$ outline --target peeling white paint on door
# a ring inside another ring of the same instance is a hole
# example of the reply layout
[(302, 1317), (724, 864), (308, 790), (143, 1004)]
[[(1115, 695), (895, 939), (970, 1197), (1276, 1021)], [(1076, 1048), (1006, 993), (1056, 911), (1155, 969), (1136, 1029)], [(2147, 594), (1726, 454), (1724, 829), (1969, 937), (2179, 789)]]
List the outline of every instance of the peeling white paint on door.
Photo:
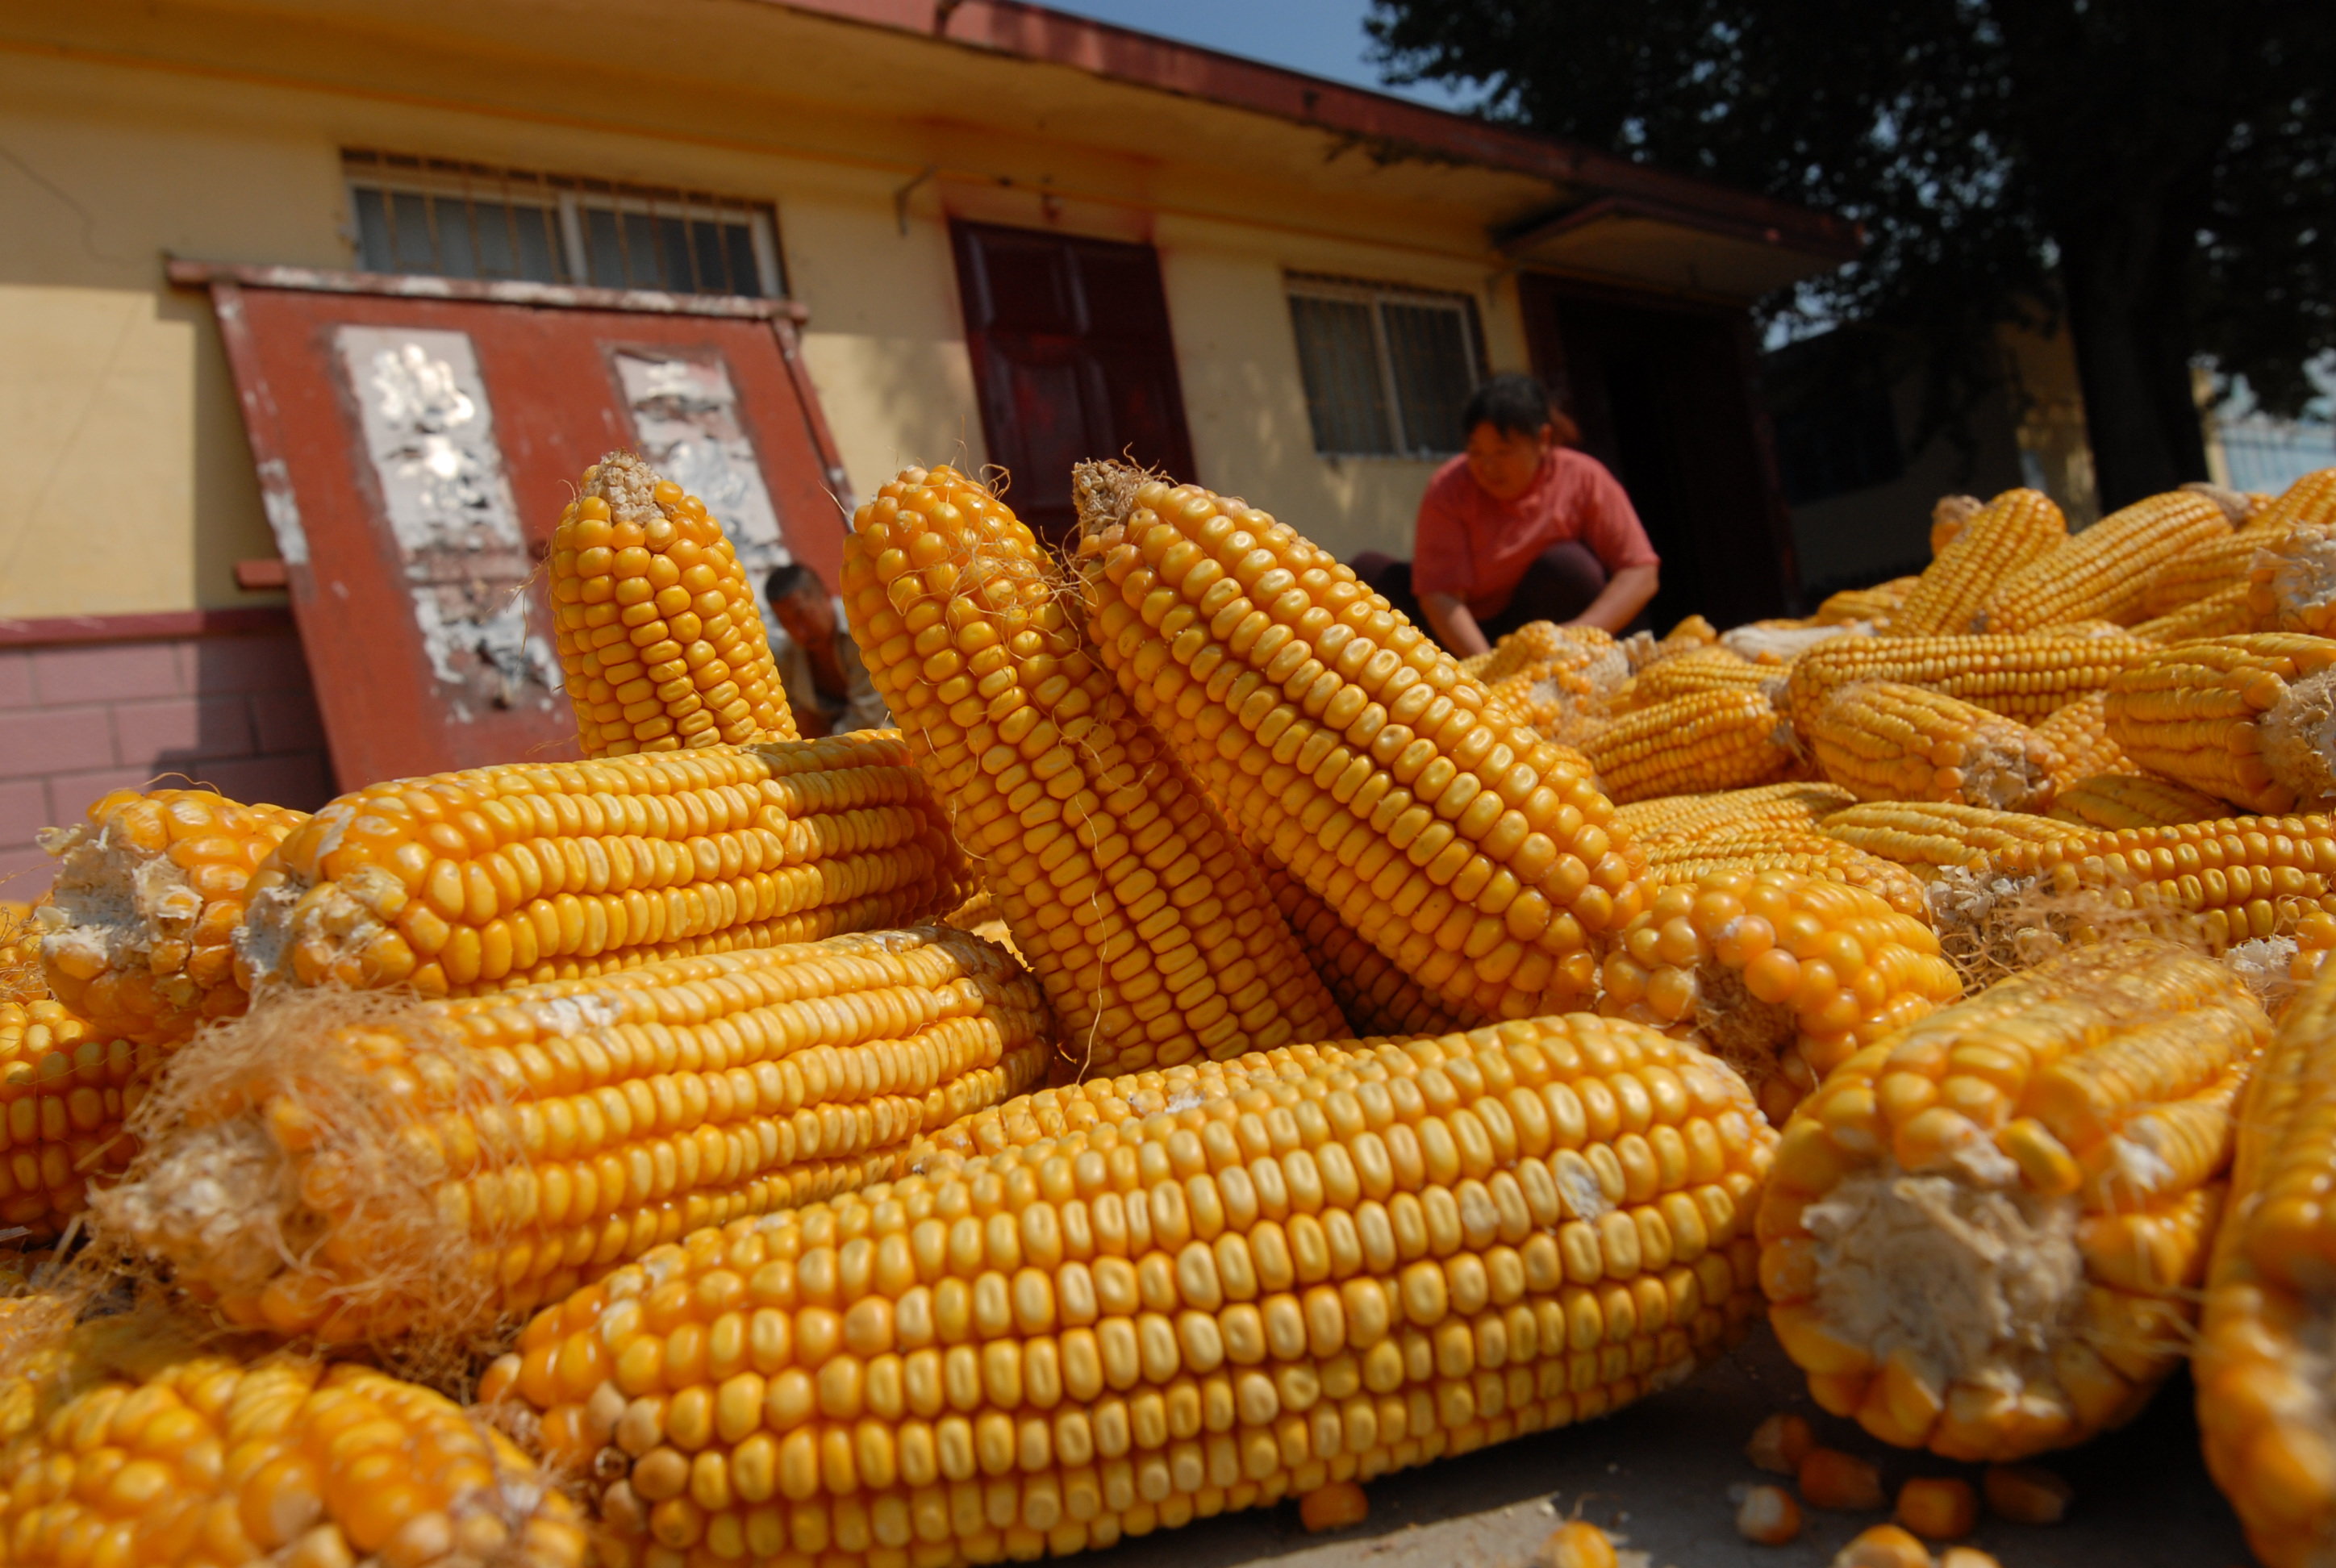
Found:
[(723, 528), (752, 582), (771, 567), (791, 560), (754, 445), (739, 416), (737, 395), (722, 356), (712, 349), (672, 351), (630, 346), (615, 351), (614, 359), (642, 457), (663, 475), (701, 499)]
[(486, 707), (550, 706), (560, 687), (558, 661), (547, 637), (530, 628), (531, 570), (472, 339), (462, 331), (344, 325), (336, 339), (384, 511), (404, 566), (424, 652), (439, 682), (462, 688), (447, 705), (451, 717), (467, 723)]

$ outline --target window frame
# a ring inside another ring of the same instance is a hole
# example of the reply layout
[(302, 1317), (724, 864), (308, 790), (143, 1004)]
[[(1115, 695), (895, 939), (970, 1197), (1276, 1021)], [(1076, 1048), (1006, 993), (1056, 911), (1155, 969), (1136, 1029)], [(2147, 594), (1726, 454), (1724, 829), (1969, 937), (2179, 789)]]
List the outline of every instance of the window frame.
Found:
[[(363, 262), (363, 235), (357, 219), (357, 192), (367, 189), (385, 198), (396, 194), (418, 195), (429, 202), (433, 252), (443, 253), (437, 238), (440, 201), (451, 199), (470, 207), (482, 202), (540, 209), (550, 215), (547, 235), (555, 235), (556, 287), (594, 287), (584, 217), (589, 209), (691, 222), (743, 223), (747, 230), (762, 295), (752, 296), (715, 289), (662, 289), (627, 281), (621, 287), (695, 297), (788, 299), (788, 278), (774, 204), (708, 192), (498, 167), (371, 148), (344, 147), (341, 153), (343, 183), (350, 202), (350, 240)], [(408, 275), (452, 277), (448, 272)]]
[[(1371, 326), (1371, 339), (1381, 397), (1395, 445), (1387, 451), (1340, 451), (1315, 446), (1316, 456), (1335, 459), (1381, 459), (1438, 462), (1458, 453), (1413, 442), (1385, 317), (1385, 307), (1394, 305), (1449, 311), (1460, 319), (1464, 361), (1472, 392), (1488, 378), (1484, 340), (1476, 297), (1473, 293), (1315, 273), (1288, 271), (1283, 275), (1286, 301), (1303, 297), (1366, 306)], [(1297, 349), (1297, 314), (1290, 310), (1293, 348)], [(1313, 394), (1307, 387), (1311, 437)], [(1303, 381), (1304, 353), (1297, 352)]]

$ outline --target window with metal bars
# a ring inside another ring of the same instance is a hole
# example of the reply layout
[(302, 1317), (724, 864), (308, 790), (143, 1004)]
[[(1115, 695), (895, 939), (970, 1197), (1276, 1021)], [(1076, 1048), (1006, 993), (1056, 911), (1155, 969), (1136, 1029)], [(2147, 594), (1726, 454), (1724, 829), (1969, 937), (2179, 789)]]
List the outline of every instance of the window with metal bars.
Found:
[(1324, 455), (1445, 456), (1465, 446), (1461, 410), (1483, 375), (1475, 304), (1468, 297), (1316, 277), (1293, 276), (1288, 280), (1291, 314), (1316, 451)]
[(453, 161), (351, 149), (342, 155), (355, 217), (359, 266), (370, 271), (761, 297), (783, 297), (785, 288), (774, 212), (767, 205), (702, 192), (501, 169)]

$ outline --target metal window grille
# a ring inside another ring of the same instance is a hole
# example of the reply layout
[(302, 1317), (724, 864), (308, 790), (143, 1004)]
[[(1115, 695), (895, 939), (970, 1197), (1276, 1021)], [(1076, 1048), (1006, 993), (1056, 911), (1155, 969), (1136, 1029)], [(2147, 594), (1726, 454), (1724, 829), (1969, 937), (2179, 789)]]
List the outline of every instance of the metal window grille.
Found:
[(1330, 278), (1291, 277), (1289, 287), (1291, 314), (1316, 451), (1325, 455), (1445, 456), (1465, 446), (1460, 418), (1466, 400), (1482, 378), (1480, 340), (1473, 301), (1467, 297)]
[(511, 279), (694, 294), (780, 297), (786, 292), (774, 218), (769, 206), (709, 193), (517, 170), (367, 150), (348, 150), (342, 154), (352, 200), (359, 264), (366, 270), (496, 280)]

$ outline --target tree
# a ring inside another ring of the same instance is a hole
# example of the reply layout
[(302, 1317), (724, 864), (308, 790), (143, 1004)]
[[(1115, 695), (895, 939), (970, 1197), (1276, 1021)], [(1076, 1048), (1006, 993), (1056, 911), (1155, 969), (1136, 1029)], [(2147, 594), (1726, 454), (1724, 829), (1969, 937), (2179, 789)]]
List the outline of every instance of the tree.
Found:
[(2074, 339), (2101, 499), (2113, 507), (2205, 474), (2191, 365), (2205, 356), (2225, 390), (2241, 375), (2267, 410), (2293, 414), (2313, 394), (2306, 365), (2336, 346), (2336, 5), (2325, 0), (1375, 0), (1368, 27), (1389, 81), (1437, 81), (1473, 93), (1479, 113), (1842, 214), (1865, 225), (1869, 247), (1857, 263), (1766, 307), (1890, 327), (1922, 348), (1933, 426), (1968, 404), (1990, 379), (1994, 328), (2065, 317)]

